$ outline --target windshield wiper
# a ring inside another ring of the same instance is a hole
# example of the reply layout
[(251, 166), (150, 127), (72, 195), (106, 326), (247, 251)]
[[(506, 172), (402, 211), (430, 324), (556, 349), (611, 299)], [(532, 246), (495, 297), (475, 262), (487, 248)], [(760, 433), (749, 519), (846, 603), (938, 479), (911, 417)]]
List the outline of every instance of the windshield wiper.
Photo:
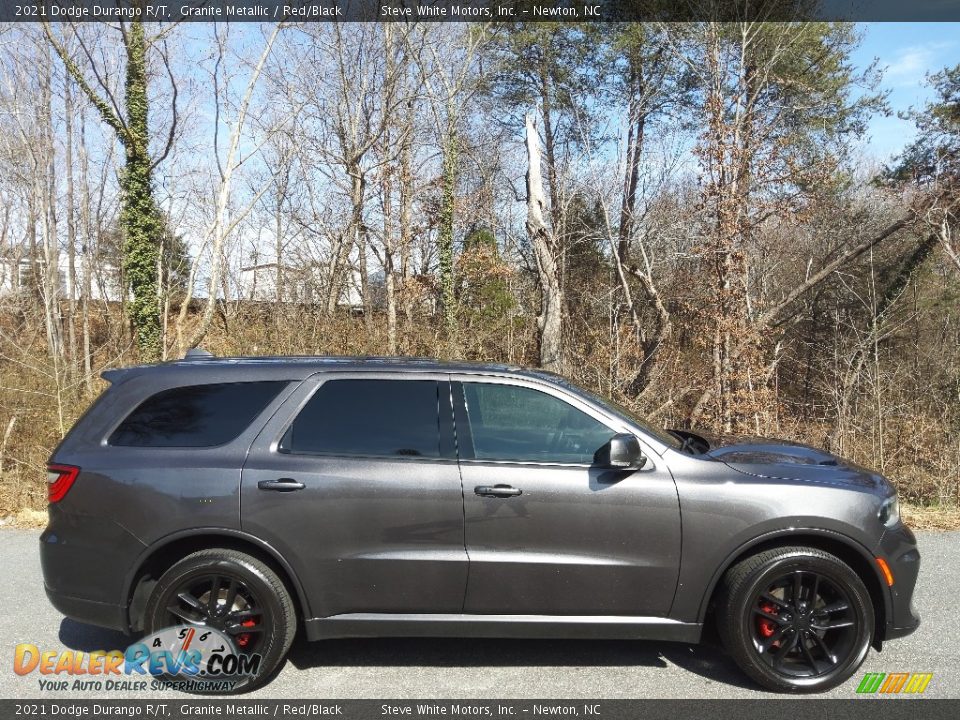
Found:
[(687, 453), (693, 456), (700, 454), (696, 449), (695, 445), (699, 439), (696, 435), (683, 433), (673, 430), (668, 430), (666, 431), (681, 441), (681, 444), (677, 451), (684, 453)]

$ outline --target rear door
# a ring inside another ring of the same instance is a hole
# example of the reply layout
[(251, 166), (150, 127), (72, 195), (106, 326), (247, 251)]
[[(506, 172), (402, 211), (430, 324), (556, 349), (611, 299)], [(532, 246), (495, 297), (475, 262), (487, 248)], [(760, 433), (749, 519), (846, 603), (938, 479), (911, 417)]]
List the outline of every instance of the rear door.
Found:
[(672, 477), (658, 456), (639, 438), (648, 463), (640, 470), (616, 471), (593, 466), (594, 453), (616, 433), (630, 429), (586, 403), (552, 386), (532, 380), (452, 375), (464, 495), (467, 549), (471, 563), (464, 613), (492, 614), (667, 616), (675, 592), (680, 562), (680, 521), (678, 497)]
[(289, 561), (306, 589), (314, 618), (356, 612), (395, 613), (460, 613), (466, 584), (467, 562), (463, 536), (463, 501), (453, 437), (449, 382), (445, 375), (372, 373), (339, 374), (325, 373), (309, 379), (278, 412), (256, 439), (242, 473), (241, 528), (269, 542)]

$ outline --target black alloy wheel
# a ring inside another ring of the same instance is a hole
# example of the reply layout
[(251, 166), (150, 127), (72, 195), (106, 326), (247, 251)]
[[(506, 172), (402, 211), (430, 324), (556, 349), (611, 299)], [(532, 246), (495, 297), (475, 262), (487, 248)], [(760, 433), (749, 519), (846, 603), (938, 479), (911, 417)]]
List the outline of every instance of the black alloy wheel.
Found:
[(727, 651), (748, 675), (766, 688), (781, 692), (819, 692), (842, 683), (858, 669), (868, 653), (874, 627), (874, 611), (869, 592), (856, 572), (836, 556), (816, 548), (802, 547), (784, 547), (761, 552), (737, 564), (726, 573), (718, 591), (716, 613), (719, 634)]
[[(256, 674), (238, 677), (233, 692), (244, 692), (264, 684), (279, 669), (293, 641), (297, 625), (296, 611), (289, 591), (283, 581), (272, 568), (259, 559), (235, 550), (218, 548), (195, 552), (176, 563), (163, 574), (152, 591), (144, 613), (144, 628), (149, 635), (169, 627), (182, 625), (216, 630), (231, 639), (238, 654), (261, 656)], [(196, 693), (213, 692), (223, 694), (223, 690), (196, 689)]]
[(272, 619), (249, 587), (237, 576), (220, 574), (187, 579), (176, 590), (167, 607), (170, 614), (169, 626), (184, 623), (215, 629), (231, 639), (239, 652), (256, 652), (263, 643), (264, 629), (272, 624)]
[(848, 655), (856, 640), (860, 621), (846, 592), (828, 577), (816, 572), (795, 570), (777, 579), (755, 596), (752, 612), (756, 618), (753, 626), (754, 646), (759, 657), (775, 671), (789, 676), (814, 678), (829, 673)]

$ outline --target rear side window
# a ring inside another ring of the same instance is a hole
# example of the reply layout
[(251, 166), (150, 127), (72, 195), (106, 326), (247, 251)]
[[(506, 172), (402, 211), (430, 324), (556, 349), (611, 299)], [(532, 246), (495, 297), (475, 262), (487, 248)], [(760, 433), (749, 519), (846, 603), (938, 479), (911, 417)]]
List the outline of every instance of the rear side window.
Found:
[(111, 435), (109, 443), (114, 446), (153, 447), (212, 447), (229, 442), (240, 435), (287, 383), (286, 381), (262, 381), (184, 386), (163, 391), (153, 395), (136, 408)]
[(372, 456), (440, 457), (439, 442), (438, 383), (434, 381), (412, 380), (330, 380), (321, 386), (296, 418), (281, 443), (280, 449), (288, 452)]

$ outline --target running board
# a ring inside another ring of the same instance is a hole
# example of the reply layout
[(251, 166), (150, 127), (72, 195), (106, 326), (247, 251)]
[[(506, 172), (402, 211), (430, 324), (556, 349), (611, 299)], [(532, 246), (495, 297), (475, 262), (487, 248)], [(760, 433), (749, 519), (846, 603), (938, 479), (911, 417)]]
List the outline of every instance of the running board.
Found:
[(350, 613), (321, 618), (308, 619), (305, 623), (307, 638), (311, 640), (358, 637), (440, 637), (594, 639), (632, 639), (674, 641), (694, 644), (699, 642), (703, 624), (682, 622), (666, 618), (633, 616), (488, 615), (474, 614), (418, 614)]

